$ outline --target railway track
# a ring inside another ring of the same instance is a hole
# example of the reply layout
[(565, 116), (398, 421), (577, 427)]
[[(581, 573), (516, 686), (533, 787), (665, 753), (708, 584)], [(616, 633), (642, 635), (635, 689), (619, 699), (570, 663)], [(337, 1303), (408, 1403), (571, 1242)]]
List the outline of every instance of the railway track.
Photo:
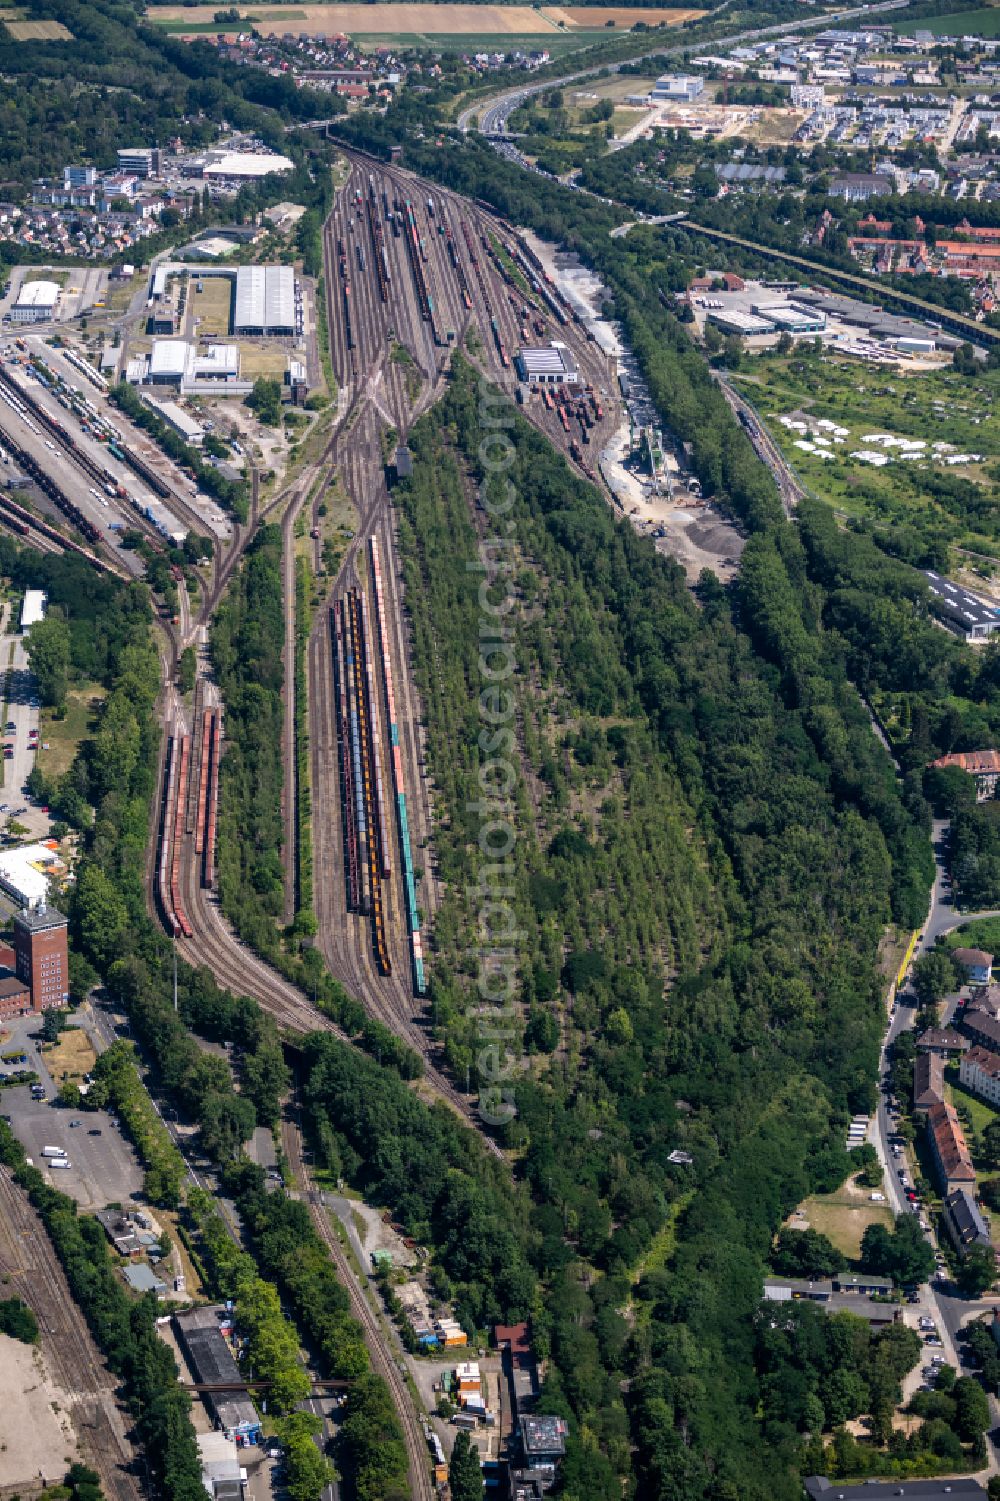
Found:
[(285, 1153), (295, 1179), (303, 1185), (304, 1194), (314, 1226), (328, 1251), (350, 1299), (352, 1314), (362, 1326), (373, 1369), (387, 1383), (400, 1419), (409, 1461), (409, 1495), (416, 1501), (433, 1501), (434, 1491), (431, 1478), (429, 1453), (422, 1427), (415, 1412), (408, 1387), (394, 1359), (381, 1321), (370, 1305), (352, 1265), (312, 1185), (303, 1159), (301, 1137), (299, 1127), (286, 1119), (282, 1125), (282, 1137)]
[[(137, 1458), (127, 1435), (128, 1426), (116, 1402), (117, 1380), (108, 1370), (96, 1348), (81, 1311), (72, 1298), (66, 1279), (43, 1225), (6, 1167), (0, 1167), (0, 1218), (4, 1223), (0, 1238), (0, 1271), (8, 1285), (37, 1315), (46, 1362), (70, 1403), (70, 1416), (87, 1463), (99, 1474), (107, 1501), (140, 1501), (143, 1491), (132, 1471)], [(65, 1469), (61, 1454), (45, 1477), (50, 1482), (61, 1479)]]

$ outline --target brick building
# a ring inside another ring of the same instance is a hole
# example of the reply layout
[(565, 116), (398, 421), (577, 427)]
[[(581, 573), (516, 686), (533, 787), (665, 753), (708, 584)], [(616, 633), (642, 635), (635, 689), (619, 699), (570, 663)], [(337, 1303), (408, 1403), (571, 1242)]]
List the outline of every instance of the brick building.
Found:
[(28, 1005), (23, 1008), (39, 1012), (67, 1004), (69, 997), (67, 918), (55, 909), (44, 904), (15, 914), (14, 922), (14, 948), (16, 976), (28, 989)]

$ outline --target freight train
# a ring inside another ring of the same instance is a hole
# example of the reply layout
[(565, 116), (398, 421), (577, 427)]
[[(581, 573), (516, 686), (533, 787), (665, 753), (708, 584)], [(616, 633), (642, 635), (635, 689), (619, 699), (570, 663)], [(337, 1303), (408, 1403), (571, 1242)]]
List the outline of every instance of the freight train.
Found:
[(426, 984), (419, 910), (417, 904), (411, 842), (408, 819), (405, 783), (396, 713), (387, 622), (377, 537), (371, 536), (369, 544), (374, 590), (376, 626), (378, 633), (393, 770), (393, 781), (401, 855), (404, 892), (410, 941), (414, 988), (417, 995), (422, 996), (426, 993)]

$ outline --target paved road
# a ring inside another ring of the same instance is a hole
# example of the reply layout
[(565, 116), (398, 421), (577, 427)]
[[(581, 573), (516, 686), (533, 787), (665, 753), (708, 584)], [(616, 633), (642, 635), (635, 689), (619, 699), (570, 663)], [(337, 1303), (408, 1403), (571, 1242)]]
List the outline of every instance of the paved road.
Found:
[[(934, 1321), (943, 1344), (942, 1354), (948, 1363), (962, 1370), (956, 1340), (962, 1326), (997, 1307), (1000, 1299), (970, 1300), (958, 1295), (951, 1281), (941, 1280), (926, 1285), (920, 1289), (921, 1304), (918, 1311), (927, 1313)], [(914, 960), (931, 950), (939, 938), (956, 927), (982, 917), (1000, 915), (992, 911), (960, 913), (953, 904), (946, 864), (948, 821), (936, 820), (931, 827), (936, 868), (927, 920), (914, 950)], [(910, 1212), (898, 1176), (898, 1167), (903, 1160), (894, 1158), (888, 1138), (894, 1126), (887, 1112), (885, 1094), (880, 1090), (873, 1141), (885, 1172), (885, 1191), (894, 1214)], [(917, 1009), (902, 996), (892, 1006), (880, 1056), (880, 1085), (887, 1077), (887, 1056), (893, 1042), (903, 1031), (913, 1027)], [(994, 1474), (1000, 1471), (1000, 1459), (995, 1436), (1000, 1410), (991, 1396), (994, 1433), (989, 1436), (990, 1461), (987, 1473)], [(934, 1231), (929, 1236), (933, 1245), (938, 1245)]]

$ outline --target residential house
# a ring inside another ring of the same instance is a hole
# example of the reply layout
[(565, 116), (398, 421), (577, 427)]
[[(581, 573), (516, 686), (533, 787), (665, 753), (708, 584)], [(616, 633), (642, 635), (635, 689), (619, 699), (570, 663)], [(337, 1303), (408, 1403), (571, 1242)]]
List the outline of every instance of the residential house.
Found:
[(969, 1045), (968, 1039), (954, 1028), (927, 1028), (917, 1040), (918, 1052), (935, 1052), (945, 1056), (955, 1052), (965, 1050)]
[(1000, 1106), (1000, 1053), (994, 1052), (980, 1045), (975, 1045), (963, 1056), (960, 1063), (960, 1080), (962, 1085), (978, 1096), (996, 1106)]
[(974, 1188), (976, 1175), (958, 1116), (953, 1106), (945, 1101), (930, 1107), (926, 1115), (928, 1139), (940, 1186), (948, 1194), (956, 1188)]
[(953, 959), (964, 968), (970, 983), (978, 985), (988, 985), (991, 979), (993, 955), (980, 949), (960, 947), (953, 950)]
[(970, 1011), (967, 1007), (961, 1019), (962, 1028), (973, 1044), (995, 1053), (1000, 1053), (1000, 1022), (989, 1015), (977, 1010)]
[(946, 1195), (943, 1206), (943, 1218), (945, 1227), (958, 1253), (963, 1256), (970, 1245), (977, 1245), (989, 1247), (992, 1243), (988, 1227), (971, 1192), (965, 1189), (958, 1189)]
[(930, 763), (935, 768), (957, 767), (973, 777), (976, 784), (977, 800), (982, 801), (994, 797), (1000, 773), (1000, 752), (994, 749), (946, 754)]
[(893, 185), (890, 178), (876, 174), (847, 172), (840, 174), (830, 181), (829, 196), (842, 198), (847, 202), (865, 202), (874, 197), (892, 195)]
[(918, 1054), (914, 1066), (913, 1107), (915, 1115), (922, 1115), (934, 1105), (941, 1103), (944, 1099), (944, 1058), (939, 1052), (928, 1051)]

